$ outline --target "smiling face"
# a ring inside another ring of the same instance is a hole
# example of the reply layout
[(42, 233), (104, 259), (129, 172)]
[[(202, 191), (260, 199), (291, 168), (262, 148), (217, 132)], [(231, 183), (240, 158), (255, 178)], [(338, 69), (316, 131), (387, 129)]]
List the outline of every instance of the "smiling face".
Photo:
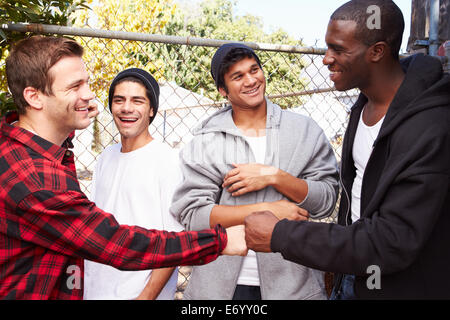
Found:
[(323, 62), (327, 66), (331, 73), (330, 78), (334, 83), (337, 90), (342, 91), (348, 90), (354, 88), (362, 89), (368, 86), (368, 65), (366, 57), (368, 50), (368, 46), (359, 41), (355, 38), (356, 26), (356, 22), (343, 20), (330, 20), (327, 30), (325, 39), (328, 47)]
[(254, 58), (245, 58), (232, 65), (224, 75), (224, 80), (227, 90), (223, 88), (219, 88), (220, 95), (227, 97), (233, 108), (248, 109), (256, 109), (261, 107), (265, 107), (265, 96), (266, 80), (263, 72)]
[(150, 101), (147, 96), (145, 87), (140, 83), (128, 81), (118, 83), (115, 87), (111, 106), (111, 110), (114, 121), (121, 135), (122, 144), (132, 142), (132, 144), (141, 146), (151, 139), (148, 129), (150, 118), (154, 113), (150, 105)]
[(52, 89), (52, 94), (41, 93), (42, 104), (45, 115), (51, 126), (61, 133), (68, 134), (77, 129), (83, 129), (89, 126), (90, 122), (88, 115), (88, 108), (89, 102), (95, 97), (89, 87), (89, 76), (85, 68), (84, 63), (81, 57), (69, 56), (61, 59), (53, 66), (49, 70), (49, 75), (53, 78)]

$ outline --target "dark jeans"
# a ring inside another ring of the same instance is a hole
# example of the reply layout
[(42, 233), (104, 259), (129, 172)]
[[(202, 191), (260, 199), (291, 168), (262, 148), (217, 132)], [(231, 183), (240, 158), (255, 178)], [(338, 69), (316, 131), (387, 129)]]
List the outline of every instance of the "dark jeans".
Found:
[(255, 286), (237, 285), (232, 300), (261, 300), (261, 295), (260, 288), (259, 286)]
[(353, 275), (344, 275), (342, 279), (340, 288), (334, 287), (330, 297), (330, 300), (353, 300), (355, 299), (354, 288), (354, 284), (355, 276)]

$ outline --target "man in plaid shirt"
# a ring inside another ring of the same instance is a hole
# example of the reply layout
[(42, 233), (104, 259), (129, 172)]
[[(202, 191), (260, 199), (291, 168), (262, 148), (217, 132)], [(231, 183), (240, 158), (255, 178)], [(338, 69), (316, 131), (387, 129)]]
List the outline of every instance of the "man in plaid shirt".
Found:
[(103, 211), (90, 202), (80, 189), (76, 174), (73, 152), (69, 150), (74, 130), (86, 128), (90, 123), (90, 119), (98, 113), (96, 106), (89, 105), (94, 96), (89, 87), (89, 77), (82, 60), (83, 48), (74, 41), (63, 38), (35, 36), (20, 42), (14, 47), (6, 61), (8, 85), (18, 110), (8, 114), (1, 120), (0, 135), (0, 297), (4, 299), (83, 299), (83, 258), (109, 265), (124, 270), (138, 270), (183, 265), (205, 264), (214, 260), (221, 254), (246, 255), (246, 249), (242, 227), (225, 229), (218, 225), (214, 228), (197, 232), (181, 232), (177, 233), (145, 229), (140, 227), (119, 225), (113, 216)]

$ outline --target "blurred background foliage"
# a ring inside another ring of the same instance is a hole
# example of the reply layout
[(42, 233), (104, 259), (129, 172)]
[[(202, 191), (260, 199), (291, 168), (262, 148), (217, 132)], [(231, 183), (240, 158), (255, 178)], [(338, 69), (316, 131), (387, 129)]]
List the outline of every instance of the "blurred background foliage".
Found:
[[(89, 10), (88, 3), (93, 0), (54, 0), (50, 1), (36, 0), (16, 0), (12, 1), (0, 0), (0, 24), (18, 22), (25, 23), (48, 24), (66, 26), (71, 26), (75, 20), (73, 13), (79, 10)], [(7, 110), (14, 109), (14, 104), (12, 98), (8, 92), (5, 71), (5, 60), (13, 43), (29, 36), (29, 33), (14, 32), (10, 32), (0, 29), (0, 112), (3, 116)]]
[[(33, 0), (22, 0), (10, 1), (0, 0), (0, 24), (13, 22), (47, 24), (118, 31), (122, 31), (250, 42), (272, 43), (303, 46), (301, 42), (294, 39), (281, 29), (265, 32), (262, 18), (250, 15), (237, 16), (234, 11), (235, 2), (231, 0), (204, 0), (200, 2), (177, 2), (170, 0), (58, 0), (51, 1)], [(215, 48), (168, 45), (132, 41), (122, 42), (95, 38), (85, 39), (74, 37), (85, 49), (85, 61), (91, 73), (92, 89), (98, 98), (105, 97), (105, 92), (114, 76), (120, 71), (132, 66), (142, 68), (152, 73), (158, 81), (172, 81), (184, 88), (218, 101), (222, 100), (215, 87), (213, 80), (209, 75), (210, 61)], [(307, 83), (305, 79), (299, 79), (300, 72), (306, 65), (297, 55), (277, 54), (266, 59), (263, 51), (259, 55), (263, 62), (267, 80), (267, 91), (272, 94), (301, 91)], [(5, 61), (12, 43), (30, 35), (30, 33), (10, 32), (0, 30), (0, 109), (1, 115), (15, 107), (8, 90), (5, 73)], [(299, 97), (284, 99), (282, 107), (299, 106)]]

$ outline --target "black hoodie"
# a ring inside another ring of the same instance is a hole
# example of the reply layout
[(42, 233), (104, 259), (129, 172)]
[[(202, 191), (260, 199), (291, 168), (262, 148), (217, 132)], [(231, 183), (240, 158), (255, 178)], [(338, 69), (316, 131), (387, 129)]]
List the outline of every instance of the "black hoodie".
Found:
[[(365, 170), (361, 193), (361, 218), (351, 225), (350, 219), (350, 193), (355, 175), (355, 169), (352, 154), (353, 143), (360, 115), (367, 98), (362, 93), (352, 109), (343, 145), (341, 175), (342, 191), (337, 224), (331, 224), (282, 220), (276, 226), (272, 236), (271, 247), (274, 252), (280, 252), (284, 258), (312, 268), (339, 273), (356, 275), (355, 292), (357, 298), (370, 299), (403, 299), (450, 298), (450, 199), (450, 76), (443, 74), (440, 62), (434, 58), (422, 55), (415, 55), (401, 61), (406, 74), (403, 82), (389, 107)], [(372, 274), (370, 266), (377, 266), (381, 272), (381, 289), (368, 289), (367, 281)]]

